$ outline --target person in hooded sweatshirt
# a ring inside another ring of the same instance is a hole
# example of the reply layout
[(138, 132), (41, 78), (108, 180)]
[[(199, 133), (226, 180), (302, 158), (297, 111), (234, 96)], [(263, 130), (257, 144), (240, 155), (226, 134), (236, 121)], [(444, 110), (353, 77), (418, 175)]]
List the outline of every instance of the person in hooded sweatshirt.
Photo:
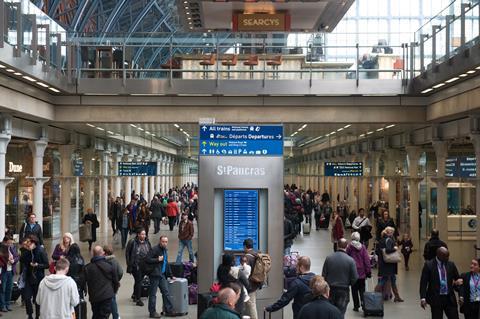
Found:
[(311, 279), (316, 275), (312, 272), (310, 272), (311, 262), (309, 256), (302, 256), (298, 258), (297, 269), (297, 278), (290, 284), (289, 288), (281, 297), (278, 301), (271, 305), (266, 307), (264, 311), (270, 312), (274, 312), (279, 310), (289, 304), (293, 298), (292, 308), (293, 312), (293, 318), (297, 319), (301, 308), (312, 299), (311, 290), (309, 283)]
[(71, 319), (72, 315), (75, 311), (74, 308), (79, 304), (80, 299), (76, 283), (71, 277), (67, 276), (70, 264), (67, 258), (61, 258), (56, 263), (55, 267), (56, 273), (45, 277), (40, 283), (36, 299), (36, 303), (41, 306), (40, 319)]

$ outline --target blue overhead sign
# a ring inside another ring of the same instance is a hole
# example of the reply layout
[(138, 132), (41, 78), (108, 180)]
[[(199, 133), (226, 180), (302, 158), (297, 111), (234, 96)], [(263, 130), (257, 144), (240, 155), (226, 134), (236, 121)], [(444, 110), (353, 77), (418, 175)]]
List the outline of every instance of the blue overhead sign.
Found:
[(363, 162), (325, 162), (324, 167), (324, 176), (329, 176), (350, 177), (363, 176)]
[(157, 175), (157, 162), (118, 162), (118, 176), (153, 176)]
[(461, 156), (459, 157), (450, 157), (446, 159), (445, 168), (445, 177), (473, 178), (476, 177), (476, 156)]
[(283, 156), (283, 125), (200, 125), (199, 156)]

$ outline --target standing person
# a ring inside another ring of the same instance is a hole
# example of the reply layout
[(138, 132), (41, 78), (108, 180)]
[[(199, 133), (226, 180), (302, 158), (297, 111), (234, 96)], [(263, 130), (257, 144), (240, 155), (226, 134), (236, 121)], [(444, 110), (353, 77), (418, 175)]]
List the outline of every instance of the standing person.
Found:
[(169, 316), (175, 316), (172, 302), (172, 298), (169, 291), (167, 278), (171, 277), (174, 280), (168, 262), (168, 238), (165, 236), (160, 236), (159, 243), (149, 253), (146, 259), (146, 263), (155, 266), (149, 277), (151, 285), (149, 294), (148, 305), (149, 314), (150, 318), (160, 318), (161, 316), (156, 311), (156, 299), (157, 289), (159, 288), (162, 294), (163, 314)]
[(113, 202), (109, 211), (109, 218), (111, 221), (112, 228), (113, 232), (113, 237), (120, 230), (118, 227), (119, 222), (118, 221), (118, 217), (122, 215), (122, 206), (121, 199), (120, 197), (116, 197), (115, 201)]
[(390, 282), (394, 296), (395, 294), (394, 302), (403, 302), (404, 300), (400, 297), (397, 285), (396, 284), (396, 277), (398, 270), (398, 263), (388, 263), (384, 261), (383, 254), (382, 250), (384, 249), (386, 254), (391, 254), (398, 250), (394, 236), (395, 232), (394, 228), (387, 226), (382, 232), (382, 238), (377, 246), (376, 252), (378, 256), (378, 276), (379, 278), (378, 287), (383, 291), (386, 284)]
[(284, 215), (283, 219), (284, 239), (284, 255), (290, 255), (291, 253), (291, 247), (293, 244), (293, 238), (294, 240), (296, 234), (295, 233), (294, 227), (291, 221)]
[(64, 319), (71, 319), (74, 312), (74, 308), (79, 304), (80, 300), (79, 295), (75, 281), (67, 275), (70, 263), (65, 257), (57, 261), (55, 267), (55, 273), (44, 278), (40, 283), (36, 299), (36, 303), (41, 307), (40, 319), (49, 319), (53, 318)]
[(23, 274), (25, 281), (25, 286), (23, 290), (23, 297), (25, 302), (26, 312), (29, 319), (33, 319), (33, 307), (32, 302), (35, 303), (35, 310), (36, 318), (40, 317), (40, 306), (36, 302), (36, 298), (40, 281), (45, 277), (44, 271), (49, 267), (47, 255), (44, 248), (39, 245), (39, 239), (34, 235), (29, 235), (24, 242), (24, 250), (21, 255), (20, 260), (24, 274)]
[(157, 194), (156, 194), (150, 204), (151, 218), (153, 219), (154, 223), (154, 234), (156, 234), (160, 231), (160, 227), (162, 218), (162, 204), (159, 199)]
[(43, 239), (43, 232), (41, 227), (36, 220), (36, 216), (35, 213), (29, 213), (28, 216), (27, 220), (21, 227), (19, 235), (20, 242), (21, 242), (30, 235), (34, 235), (38, 239), (38, 243), (41, 247), (44, 244)]
[(461, 277), (463, 282), (459, 290), (459, 294), (460, 312), (464, 314), (465, 319), (476, 319), (480, 318), (480, 259), (472, 259), (470, 267), (470, 272), (461, 274)]
[(84, 276), (88, 290), (89, 300), (91, 304), (92, 312), (92, 319), (108, 319), (112, 312), (112, 300), (119, 288), (119, 283), (117, 274), (114, 270), (112, 265), (106, 260), (104, 251), (102, 247), (97, 245), (93, 249), (93, 256), (90, 263), (85, 266), (84, 271)]
[(141, 299), (141, 283), (145, 275), (142, 270), (142, 263), (144, 262), (152, 248), (148, 238), (146, 238), (146, 233), (144, 229), (140, 229), (137, 234), (136, 238), (131, 239), (127, 245), (125, 253), (126, 255), (127, 273), (131, 273), (134, 278), (134, 288), (132, 296), (133, 301), (136, 302), (137, 307), (145, 305)]
[(298, 319), (318, 319), (320, 313), (322, 319), (343, 319), (343, 316), (339, 310), (333, 305), (329, 301), (330, 288), (328, 284), (322, 276), (316, 274), (310, 282), (310, 286), (312, 293), (313, 300), (308, 303), (302, 307), (298, 315)]
[(232, 287), (232, 283), (239, 286), (239, 293), (240, 297), (237, 302), (235, 306), (236, 311), (241, 314), (244, 312), (244, 300), (248, 299), (247, 295), (247, 289), (249, 286), (248, 277), (241, 271), (239, 267), (235, 267), (235, 259), (233, 254), (225, 253), (222, 257), (222, 263), (218, 266), (217, 271), (217, 278), (221, 288)]
[(321, 201), (324, 205), (328, 202), (330, 202), (330, 197), (326, 189), (323, 194), (321, 196)]
[(371, 234), (372, 226), (369, 219), (365, 214), (365, 210), (361, 207), (358, 212), (359, 215), (354, 219), (352, 223), (352, 227), (353, 231), (358, 232), (359, 232), (360, 236), (360, 242), (368, 248), (369, 240), (372, 236)]
[(399, 244), (402, 248), (401, 247), (401, 252), (404, 258), (404, 263), (406, 271), (409, 271), (409, 259), (410, 255), (412, 252), (413, 248), (413, 244), (409, 234), (405, 233), (402, 239)]
[(331, 239), (333, 243), (333, 248), (334, 252), (337, 251), (337, 246), (338, 242), (344, 235), (344, 228), (342, 219), (339, 214), (338, 211), (334, 211), (333, 215), (332, 226), (331, 235)]
[(425, 260), (426, 261), (434, 259), (436, 255), (438, 248), (443, 247), (448, 248), (447, 244), (444, 241), (440, 240), (439, 233), (440, 232), (436, 229), (432, 229), (430, 239), (425, 243), (423, 256)]
[[(113, 253), (113, 249), (111, 245), (106, 245), (103, 247), (105, 254), (106, 260), (112, 265), (113, 269), (113, 271), (117, 273), (118, 281), (120, 282), (123, 276), (123, 270), (121, 266)], [(116, 293), (112, 299), (112, 318), (115, 319), (119, 319), (118, 304), (117, 306)]]
[(289, 304), (292, 299), (293, 299), (292, 307), (294, 319), (298, 319), (298, 314), (300, 310), (311, 298), (311, 293), (310, 282), (315, 275), (313, 272), (310, 272), (311, 262), (309, 257), (305, 256), (301, 256), (298, 260), (297, 267), (297, 278), (289, 285), (288, 290), (284, 292), (279, 300), (273, 304), (265, 308), (265, 311), (270, 312), (274, 312), (279, 310)]
[(352, 295), (354, 306), (354, 311), (358, 312), (361, 305), (363, 309), (363, 298), (365, 290), (365, 284), (366, 278), (371, 278), (371, 269), (370, 258), (368, 252), (366, 248), (360, 241), (360, 234), (357, 232), (353, 232), (351, 236), (351, 242), (348, 246), (346, 250), (347, 254), (352, 257), (355, 262), (358, 276), (356, 283), (351, 287), (352, 291)]
[(99, 226), (99, 223), (97, 217), (92, 208), (87, 208), (87, 214), (83, 217), (82, 222), (83, 224), (90, 225), (91, 227), (92, 239), (88, 241), (89, 247), (89, 251), (90, 251), (92, 247), (92, 243), (96, 242), (96, 231)]
[(305, 219), (305, 223), (309, 223), (311, 227), (312, 223), (312, 214), (314, 206), (314, 204), (313, 200), (310, 195), (310, 194), (306, 193), (304, 199), (303, 203)]
[(63, 235), (62, 240), (61, 242), (57, 244), (52, 254), (52, 258), (55, 262), (59, 260), (60, 258), (65, 257), (67, 256), (69, 248), (74, 242), (73, 235), (68, 232)]
[(322, 275), (328, 283), (330, 287), (330, 300), (340, 311), (344, 315), (346, 311), (349, 300), (349, 287), (354, 285), (358, 279), (358, 275), (355, 261), (345, 252), (348, 245), (347, 239), (341, 238), (338, 242), (338, 250), (326, 258), (323, 266)]
[(192, 245), (192, 239), (194, 235), (194, 227), (192, 222), (188, 218), (188, 213), (182, 213), (181, 217), (181, 221), (179, 225), (179, 230), (178, 234), (179, 242), (179, 248), (176, 260), (177, 263), (182, 263), (182, 258), (183, 252), (185, 247), (187, 247), (189, 254), (189, 261), (193, 263), (194, 261), (194, 255)]
[[(75, 243), (71, 245), (66, 258), (70, 262), (69, 270), (67, 274), (69, 276), (75, 281), (80, 298), (80, 299), (84, 299), (84, 294), (85, 288), (83, 285), (82, 278), (85, 265), (85, 262), (80, 252), (80, 247)], [(76, 318), (79, 318), (79, 304), (75, 308)]]
[(444, 247), (437, 248), (436, 258), (425, 262), (421, 275), (420, 286), (421, 307), (425, 309), (428, 303), (431, 309), (432, 319), (442, 319), (444, 312), (448, 319), (458, 319), (457, 303), (454, 291), (454, 285), (462, 285), (463, 281), (460, 277), (455, 264), (449, 261), (449, 253), (448, 249)]
[(129, 213), (130, 215), (128, 208), (124, 208), (123, 211), (121, 218), (121, 228), (120, 226), (121, 233), (121, 244), (123, 250), (125, 248), (128, 237), (129, 229)]
[[(261, 284), (254, 283), (250, 281), (250, 289), (248, 290), (249, 294), (249, 299), (246, 303), (246, 315), (249, 315), (251, 319), (257, 319), (258, 317), (256, 304), (256, 300), (257, 290), (261, 288)], [(251, 268), (252, 273), (255, 266), (256, 258), (257, 254), (253, 248), (253, 241), (250, 237), (244, 240), (243, 245), (244, 252), (247, 259), (248, 264)]]
[(169, 228), (172, 232), (176, 221), (177, 214), (179, 214), (179, 209), (177, 204), (174, 200), (173, 198), (169, 198), (168, 201), (166, 209), (166, 213), (169, 221)]
[(376, 235), (376, 239), (378, 242), (381, 241), (382, 237), (382, 233), (383, 231), (386, 227), (390, 227), (394, 229), (396, 234), (396, 227), (394, 222), (392, 218), (390, 218), (389, 211), (385, 209), (382, 211), (381, 216), (382, 217), (377, 220)]
[(235, 310), (235, 306), (240, 296), (231, 288), (227, 287), (222, 289), (218, 293), (217, 302), (213, 306), (209, 308), (201, 315), (200, 319), (239, 319), (242, 317)]
[(144, 229), (146, 233), (146, 237), (148, 237), (148, 235), (150, 224), (150, 212), (147, 207), (146, 203), (142, 202), (140, 206), (140, 208), (137, 214), (137, 220), (136, 218), (135, 228), (139, 228)]
[(13, 286), (13, 278), (15, 273), (16, 265), (19, 261), (20, 257), (18, 253), (14, 244), (13, 237), (9, 235), (6, 235), (3, 240), (1, 248), (2, 252), (6, 258), (6, 265), (1, 269), (0, 284), (0, 309), (2, 312), (11, 311), (10, 303)]

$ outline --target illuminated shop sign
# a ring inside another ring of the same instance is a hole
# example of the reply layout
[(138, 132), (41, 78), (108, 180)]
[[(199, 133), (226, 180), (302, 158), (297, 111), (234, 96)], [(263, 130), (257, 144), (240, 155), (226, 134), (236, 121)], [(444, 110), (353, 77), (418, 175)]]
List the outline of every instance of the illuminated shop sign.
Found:
[(234, 15), (233, 20), (233, 27), (234, 31), (288, 31), (290, 27), (289, 24), (289, 15), (284, 13), (277, 13), (275, 14), (240, 14)]

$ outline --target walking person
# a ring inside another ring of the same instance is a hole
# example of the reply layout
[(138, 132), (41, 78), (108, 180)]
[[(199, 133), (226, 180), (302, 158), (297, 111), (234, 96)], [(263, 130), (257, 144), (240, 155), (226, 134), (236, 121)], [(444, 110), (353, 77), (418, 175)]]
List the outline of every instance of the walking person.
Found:
[[(105, 257), (107, 261), (108, 262), (112, 265), (113, 269), (113, 271), (117, 273), (118, 281), (120, 282), (123, 276), (123, 269), (113, 253), (113, 249), (111, 245), (105, 245), (103, 248), (105, 253)], [(116, 293), (112, 299), (112, 318), (115, 319), (119, 319), (119, 314), (117, 302), (116, 297)]]
[(354, 285), (358, 279), (358, 275), (355, 261), (346, 253), (346, 250), (348, 243), (346, 239), (342, 238), (338, 240), (338, 247), (337, 251), (327, 257), (323, 266), (322, 275), (328, 283), (330, 287), (330, 300), (340, 311), (344, 315), (346, 311), (349, 300), (349, 287)]
[(96, 240), (96, 235), (97, 231), (96, 231), (99, 226), (99, 223), (97, 217), (92, 208), (87, 208), (87, 213), (84, 217), (83, 216), (82, 223), (86, 225), (90, 225), (91, 229), (92, 239), (88, 241), (89, 247), (89, 251), (91, 251), (92, 245)]
[(36, 302), (36, 298), (40, 282), (45, 276), (45, 270), (49, 267), (47, 255), (44, 248), (39, 245), (39, 239), (34, 235), (29, 235), (23, 243), (24, 250), (21, 255), (20, 262), (22, 266), (25, 285), (23, 289), (23, 296), (25, 303), (26, 312), (29, 319), (33, 319), (33, 302), (35, 305), (35, 315), (38, 319), (40, 315), (40, 307)]
[(337, 250), (338, 241), (344, 236), (344, 228), (342, 219), (339, 214), (338, 211), (334, 211), (333, 215), (332, 224), (331, 234), (331, 238), (333, 245), (333, 249), (335, 253)]
[(136, 218), (135, 228), (139, 228), (144, 229), (146, 233), (146, 237), (148, 237), (149, 230), (150, 224), (150, 212), (147, 207), (146, 203), (142, 202), (140, 206), (140, 208), (137, 214), (137, 220)]
[(188, 218), (188, 213), (183, 212), (181, 216), (181, 221), (179, 225), (178, 237), (179, 239), (179, 248), (176, 260), (176, 263), (182, 263), (182, 257), (185, 247), (187, 247), (189, 254), (189, 260), (192, 264), (194, 261), (194, 256), (192, 244), (192, 240), (194, 235), (194, 227), (192, 222)]
[(425, 262), (422, 271), (420, 283), (420, 290), (421, 306), (424, 310), (427, 304), (430, 305), (431, 311), (432, 319), (443, 319), (443, 312), (448, 319), (459, 319), (456, 297), (454, 290), (454, 285), (459, 286), (463, 284), (463, 280), (459, 276), (458, 271), (455, 264), (449, 260), (449, 253), (448, 249), (444, 247), (437, 248), (436, 258)]
[(38, 245), (43, 246), (44, 242), (43, 241), (43, 231), (41, 227), (36, 220), (36, 216), (35, 213), (29, 213), (28, 216), (27, 221), (23, 224), (22, 224), (19, 235), (20, 242), (21, 242), (30, 235), (35, 235), (38, 240)]
[(136, 238), (131, 239), (127, 245), (125, 253), (126, 255), (127, 273), (132, 274), (134, 281), (134, 287), (132, 297), (137, 306), (143, 306), (144, 304), (141, 298), (141, 284), (143, 279), (145, 275), (142, 270), (142, 263), (144, 262), (152, 248), (148, 238), (146, 238), (146, 233), (144, 229), (139, 229)]
[[(66, 258), (70, 262), (69, 269), (67, 275), (71, 277), (75, 282), (77, 286), (77, 290), (81, 301), (84, 297), (85, 293), (85, 287), (82, 278), (84, 274), (85, 261), (80, 252), (80, 248), (77, 243), (73, 243), (68, 251)], [(75, 308), (76, 318), (79, 318), (79, 304)]]
[[(382, 232), (381, 239), (377, 247), (376, 252), (378, 256), (378, 290), (383, 292), (388, 285), (389, 282), (393, 292), (395, 296), (394, 302), (403, 302), (404, 300), (400, 297), (398, 289), (396, 282), (396, 276), (398, 272), (398, 264), (396, 263), (386, 262), (384, 259), (382, 250), (385, 250), (385, 254), (391, 254), (398, 250), (394, 236), (395, 232), (394, 228), (387, 226)], [(389, 287), (388, 289), (387, 295), (390, 295)]]
[(6, 258), (6, 262), (5, 266), (1, 269), (0, 284), (0, 310), (3, 312), (12, 311), (10, 304), (11, 297), (13, 286), (13, 279), (18, 261), (19, 261), (20, 257), (15, 247), (13, 237), (9, 235), (6, 235), (3, 240), (1, 248), (3, 254)]
[(329, 302), (330, 290), (329, 286), (325, 279), (321, 275), (316, 275), (310, 282), (310, 286), (312, 293), (312, 300), (302, 307), (298, 315), (298, 319), (343, 319), (342, 313), (333, 305)]
[(166, 209), (166, 213), (168, 218), (169, 228), (172, 232), (176, 221), (177, 216), (179, 213), (179, 208), (177, 204), (174, 200), (173, 198), (169, 198), (168, 201)]
[(84, 271), (84, 277), (85, 279), (92, 311), (92, 319), (108, 319), (112, 312), (112, 300), (119, 288), (119, 283), (117, 273), (112, 266), (106, 259), (104, 251), (102, 247), (97, 245), (93, 249), (93, 256), (90, 263), (85, 266)]
[(52, 258), (55, 262), (59, 260), (60, 258), (65, 257), (67, 256), (69, 248), (74, 242), (73, 235), (68, 232), (63, 235), (62, 240), (61, 242), (57, 244), (52, 254)]
[(409, 271), (409, 258), (413, 250), (413, 244), (409, 234), (405, 233), (402, 239), (399, 244), (402, 248), (401, 247), (401, 252), (404, 258), (404, 263), (406, 272), (407, 271)]
[(154, 234), (156, 234), (160, 231), (160, 227), (162, 218), (162, 204), (158, 197), (158, 195), (155, 195), (150, 205), (151, 217), (153, 219), (154, 225)]
[(129, 213), (130, 215), (128, 208), (124, 208), (122, 211), (121, 222), (120, 228), (121, 234), (121, 245), (122, 249), (125, 249), (127, 241), (130, 228), (129, 225)]
[(353, 232), (351, 236), (351, 242), (348, 246), (346, 250), (347, 254), (352, 257), (355, 262), (358, 276), (356, 283), (351, 287), (352, 291), (352, 295), (354, 306), (353, 310), (358, 313), (360, 305), (363, 309), (363, 298), (365, 290), (365, 284), (366, 278), (371, 278), (371, 270), (370, 257), (368, 253), (367, 249), (360, 241), (361, 235), (357, 232)]
[(145, 262), (155, 267), (149, 276), (151, 285), (149, 294), (148, 305), (149, 314), (150, 318), (159, 318), (162, 316), (156, 312), (156, 298), (157, 290), (160, 289), (162, 296), (163, 311), (162, 314), (169, 316), (175, 315), (173, 309), (172, 298), (169, 291), (167, 278), (174, 278), (171, 273), (170, 267), (168, 261), (168, 238), (165, 236), (160, 236), (159, 242), (149, 253)]
[(56, 262), (55, 269), (55, 274), (52, 274), (44, 278), (40, 283), (36, 298), (36, 302), (40, 307), (41, 311), (40, 315), (40, 319), (71, 319), (74, 312), (74, 308), (79, 304), (80, 300), (76, 283), (71, 277), (67, 276), (70, 263), (66, 258), (61, 258)]
[(472, 259), (470, 267), (470, 272), (464, 273), (460, 276), (463, 282), (459, 289), (459, 296), (460, 312), (464, 314), (465, 319), (476, 319), (480, 318), (480, 259)]
[(360, 241), (368, 250), (369, 240), (371, 238), (372, 238), (371, 232), (372, 228), (372, 226), (369, 219), (365, 214), (365, 210), (361, 207), (358, 212), (359, 215), (354, 219), (352, 223), (352, 227), (353, 231), (358, 232), (360, 235)]
[(432, 229), (430, 239), (425, 243), (423, 256), (425, 261), (431, 260), (435, 258), (436, 257), (438, 248), (443, 247), (447, 248), (448, 250), (448, 247), (446, 243), (440, 239), (439, 232), (437, 229)]

